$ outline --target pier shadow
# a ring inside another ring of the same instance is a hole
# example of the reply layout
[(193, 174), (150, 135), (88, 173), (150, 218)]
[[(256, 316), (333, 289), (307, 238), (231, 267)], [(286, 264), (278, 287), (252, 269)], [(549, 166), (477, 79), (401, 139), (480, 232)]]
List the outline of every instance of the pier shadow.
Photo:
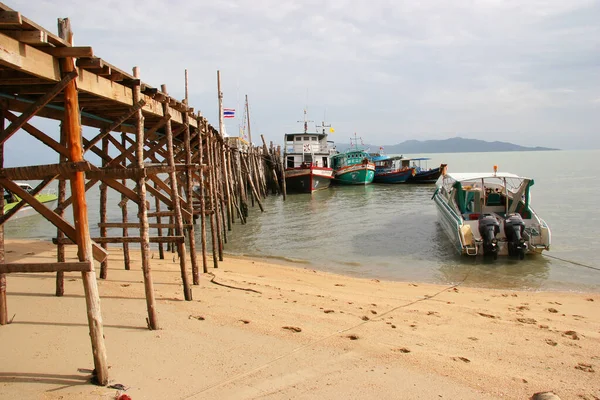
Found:
[[(78, 323), (49, 322), (31, 321), (22, 321), (16, 320), (11, 323), (13, 325), (23, 325), (46, 326), (53, 326), (76, 327), (88, 327), (88, 324)], [(144, 326), (135, 326), (117, 325), (103, 324), (103, 328), (125, 329), (136, 330), (148, 330), (148, 328)]]

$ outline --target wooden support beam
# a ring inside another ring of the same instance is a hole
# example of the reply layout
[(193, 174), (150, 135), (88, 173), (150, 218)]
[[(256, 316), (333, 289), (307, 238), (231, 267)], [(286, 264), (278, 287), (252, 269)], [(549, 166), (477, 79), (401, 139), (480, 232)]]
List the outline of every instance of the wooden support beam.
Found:
[[(24, 123), (21, 129), (27, 132), (34, 137), (54, 150), (58, 153), (63, 156), (68, 157), (68, 152), (67, 148), (56, 141), (33, 126), (27, 123)], [(4, 114), (5, 117), (12, 122), (17, 120), (19, 118), (10, 112), (6, 111)]]
[(76, 172), (88, 171), (93, 167), (86, 161), (82, 161), (80, 162), (72, 162), (56, 164), (39, 165), (31, 166), (7, 168), (0, 168), (0, 178), (4, 178), (12, 180), (38, 180), (50, 178), (60, 175), (65, 178), (67, 178)]
[(91, 57), (89, 58), (79, 58), (76, 63), (76, 66), (80, 68), (89, 69), (102, 69), (104, 66), (103, 60), (101, 58), (97, 57)]
[(57, 262), (55, 263), (0, 263), (0, 273), (40, 273), (63, 272), (87, 272), (92, 271), (92, 266), (90, 262)]
[[(139, 223), (98, 223), (98, 227), (111, 228), (125, 228), (123, 227), (132, 228), (138, 228), (142, 225)], [(161, 228), (161, 229), (168, 228), (174, 228), (176, 224), (154, 223), (149, 223), (147, 227), (156, 229)], [(189, 224), (184, 224), (185, 226), (189, 226)]]
[(93, 51), (92, 47), (88, 46), (80, 46), (76, 47), (74, 46), (72, 47), (44, 47), (39, 49), (42, 51), (55, 57), (62, 58), (68, 57), (79, 58), (89, 58), (93, 57)]
[(140, 100), (138, 103), (128, 109), (121, 117), (114, 121), (111, 125), (106, 128), (102, 129), (100, 133), (95, 137), (88, 142), (84, 147), (84, 151), (88, 150), (97, 143), (102, 140), (103, 137), (107, 135), (111, 132), (116, 130), (122, 124), (145, 105), (145, 100)]
[(0, 10), (0, 26), (22, 25), (22, 18), (20, 13), (15, 11), (6, 11), (2, 10), (1, 12)]
[[(49, 209), (41, 203), (33, 196), (26, 191), (22, 189), (16, 184), (8, 179), (0, 178), (0, 185), (1, 185), (11, 191), (24, 200), (40, 214), (64, 232), (66, 236), (74, 240), (76, 239), (76, 230), (72, 225)], [(107, 253), (99, 246), (95, 245), (93, 248), (93, 252), (94, 258), (98, 261), (102, 261), (107, 257)]]
[(77, 77), (77, 71), (72, 71), (66, 75), (60, 82), (54, 86), (54, 88), (36, 101), (24, 112), (1, 133), (0, 134), (0, 143), (4, 143), (9, 138), (17, 131), (42, 108), (47, 104), (71, 82)]
[(3, 33), (8, 35), (12, 37), (20, 42), (32, 45), (48, 45), (48, 37), (46, 31), (34, 31), (16, 30), (14, 31), (3, 31)]

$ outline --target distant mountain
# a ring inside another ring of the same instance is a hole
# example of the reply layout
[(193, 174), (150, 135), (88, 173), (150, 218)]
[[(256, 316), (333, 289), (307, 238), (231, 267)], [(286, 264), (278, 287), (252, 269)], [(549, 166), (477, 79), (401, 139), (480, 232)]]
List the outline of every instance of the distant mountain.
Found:
[[(412, 140), (408, 140), (395, 145), (387, 145), (383, 146), (385, 153), (392, 154), (440, 153), (477, 152), (495, 152), (518, 151), (540, 151), (559, 150), (557, 149), (542, 147), (527, 147), (505, 142), (496, 141), (491, 142), (475, 139), (469, 139), (458, 137), (441, 140), (428, 140), (424, 141)], [(351, 146), (342, 142), (341, 144), (336, 143), (336, 147), (338, 151), (344, 151)], [(365, 145), (366, 148), (370, 148), (370, 152), (378, 152), (380, 145)]]

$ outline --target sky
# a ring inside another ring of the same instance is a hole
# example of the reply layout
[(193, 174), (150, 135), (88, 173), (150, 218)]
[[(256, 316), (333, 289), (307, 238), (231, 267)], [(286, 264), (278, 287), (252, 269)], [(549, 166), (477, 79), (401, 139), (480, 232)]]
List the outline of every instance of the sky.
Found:
[[(600, 148), (600, 0), (435, 0), (425, 1), (369, 0), (169, 0), (121, 1), (7, 0), (5, 4), (52, 32), (56, 32), (57, 18), (70, 17), (76, 45), (92, 45), (95, 54), (127, 72), (139, 65), (142, 80), (155, 88), (165, 83), (172, 97), (184, 98), (184, 70), (188, 68), (190, 105), (204, 114), (212, 125), (218, 127), (217, 70), (221, 71), (224, 107), (236, 108), (237, 119), (227, 120), (227, 134), (237, 135), (243, 116), (244, 96), (248, 94), (253, 140), (256, 144), (263, 133), (266, 139), (281, 145), (284, 133), (302, 130), (303, 109), (308, 109), (309, 128), (324, 121), (336, 129), (329, 139), (346, 144), (355, 131), (368, 144), (391, 145), (410, 139), (425, 140), (455, 137), (507, 141), (521, 145), (576, 149)], [(35, 120), (35, 126), (58, 130), (48, 122)]]

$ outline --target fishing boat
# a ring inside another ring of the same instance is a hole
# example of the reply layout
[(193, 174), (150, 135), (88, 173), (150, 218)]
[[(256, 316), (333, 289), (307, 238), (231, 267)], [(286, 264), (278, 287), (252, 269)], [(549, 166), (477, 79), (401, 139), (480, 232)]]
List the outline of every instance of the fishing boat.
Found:
[[(415, 174), (409, 177), (406, 182), (409, 183), (432, 184), (436, 182), (439, 178), (441, 174), (443, 169), (447, 164), (442, 164), (438, 167), (434, 168), (427, 168), (427, 162), (431, 158), (422, 157), (420, 158), (414, 158), (410, 159), (412, 166), (415, 170)], [(425, 167), (422, 167), (423, 160), (425, 163)]]
[(284, 138), (285, 146), (284, 159), (286, 167), (284, 173), (287, 193), (311, 193), (318, 190), (325, 189), (329, 187), (333, 178), (333, 170), (330, 165), (330, 157), (335, 151), (332, 144), (333, 142), (327, 140), (327, 134), (325, 128), (327, 125), (323, 122), (321, 132), (308, 132), (308, 123), (305, 109), (304, 114), (304, 132), (285, 134)]
[(521, 259), (528, 253), (539, 253), (550, 249), (551, 231), (545, 221), (539, 217), (530, 206), (530, 190), (534, 183), (533, 179), (519, 176), (511, 173), (498, 172), (495, 165), (493, 173), (446, 173), (444, 168), (441, 176), (436, 183), (437, 187), (433, 196), (438, 211), (440, 224), (460, 254), (471, 256), (481, 255), (495, 259), (499, 256), (508, 256)]
[(401, 156), (388, 157), (382, 159), (380, 155), (377, 159), (372, 158), (375, 165), (374, 183), (404, 183), (416, 173), (415, 168), (410, 165), (410, 160), (406, 159)]
[[(4, 214), (6, 214), (12, 210), (16, 206), (21, 202), (21, 198), (7, 189), (4, 189), (3, 193), (4, 199)], [(46, 192), (38, 194), (34, 196), (36, 199), (50, 209), (56, 208), (58, 197), (54, 191), (46, 191)], [(37, 212), (34, 208), (27, 204), (20, 208), (10, 219), (17, 219), (37, 214)], [(24, 182), (15, 182), (18, 186), (29, 193), (33, 193), (33, 188), (28, 184)]]
[(375, 175), (375, 164), (370, 160), (368, 152), (365, 149), (358, 147), (356, 135), (355, 135), (354, 144), (351, 138), (351, 147), (345, 152), (337, 154), (332, 157), (332, 165), (334, 172), (334, 180), (342, 184), (363, 185), (372, 183)]

